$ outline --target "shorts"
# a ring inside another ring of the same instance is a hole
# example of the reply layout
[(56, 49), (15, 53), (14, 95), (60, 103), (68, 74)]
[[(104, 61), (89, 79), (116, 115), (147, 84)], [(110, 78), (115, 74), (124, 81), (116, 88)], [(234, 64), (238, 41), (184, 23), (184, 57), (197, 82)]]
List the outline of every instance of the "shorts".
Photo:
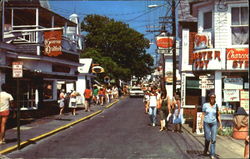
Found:
[(91, 98), (85, 98), (85, 99), (89, 104), (91, 102)]
[(4, 117), (8, 117), (10, 113), (10, 111), (8, 110), (4, 110), (6, 111), (1, 111), (0, 114), (0, 116)]

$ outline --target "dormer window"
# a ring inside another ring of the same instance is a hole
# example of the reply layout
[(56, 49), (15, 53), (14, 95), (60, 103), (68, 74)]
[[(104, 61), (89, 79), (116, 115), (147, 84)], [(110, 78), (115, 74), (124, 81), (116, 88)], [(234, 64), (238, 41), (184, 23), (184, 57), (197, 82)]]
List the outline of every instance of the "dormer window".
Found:
[(231, 25), (232, 41), (232, 45), (245, 45), (249, 44), (249, 27), (248, 23), (249, 23), (248, 19), (249, 15), (248, 7), (233, 7), (231, 10)]
[(209, 12), (205, 12), (203, 16), (203, 28), (206, 29), (211, 29), (212, 27), (212, 12), (211, 11)]

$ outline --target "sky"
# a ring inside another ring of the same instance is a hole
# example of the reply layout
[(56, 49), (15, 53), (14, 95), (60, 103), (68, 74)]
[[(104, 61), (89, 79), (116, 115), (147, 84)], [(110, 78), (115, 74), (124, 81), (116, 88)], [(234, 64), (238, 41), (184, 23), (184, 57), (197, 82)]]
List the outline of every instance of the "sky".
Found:
[[(166, 12), (169, 10), (166, 4), (166, 1), (158, 0), (118, 0), (108, 1), (104, 0), (100, 1), (92, 0), (62, 0), (64, 1), (56, 0), (49, 0), (51, 10), (59, 14), (64, 17), (69, 18), (70, 14), (76, 13), (80, 17), (80, 21), (82, 21), (84, 17), (89, 14), (97, 14), (109, 17), (117, 21), (121, 21), (127, 24), (132, 28), (141, 33), (154, 44), (151, 44), (149, 49), (147, 49), (147, 53), (151, 54), (155, 59), (159, 57), (155, 51), (156, 49), (155, 39), (155, 35), (159, 34), (159, 32), (147, 32), (150, 30), (157, 30), (160, 25), (159, 22), (160, 21), (159, 17), (166, 15)], [(156, 5), (160, 6), (155, 8), (150, 8), (147, 6)], [(152, 27), (156, 27), (155, 29)]]

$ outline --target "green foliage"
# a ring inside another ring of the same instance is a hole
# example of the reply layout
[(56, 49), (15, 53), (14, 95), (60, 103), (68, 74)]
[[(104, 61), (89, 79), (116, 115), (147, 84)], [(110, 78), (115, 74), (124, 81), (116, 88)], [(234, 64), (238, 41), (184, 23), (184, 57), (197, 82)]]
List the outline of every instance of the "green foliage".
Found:
[(146, 49), (149, 48), (149, 40), (145, 38), (142, 34), (132, 29), (126, 24), (122, 22), (118, 22), (112, 19), (98, 15), (89, 15), (84, 18), (81, 26), (84, 31), (88, 33), (85, 38), (86, 48), (80, 57), (89, 57), (93, 58), (94, 62), (99, 64), (104, 67), (107, 73), (114, 78), (123, 80), (128, 81), (132, 75), (142, 77), (152, 72), (153, 58), (148, 54), (146, 54)]

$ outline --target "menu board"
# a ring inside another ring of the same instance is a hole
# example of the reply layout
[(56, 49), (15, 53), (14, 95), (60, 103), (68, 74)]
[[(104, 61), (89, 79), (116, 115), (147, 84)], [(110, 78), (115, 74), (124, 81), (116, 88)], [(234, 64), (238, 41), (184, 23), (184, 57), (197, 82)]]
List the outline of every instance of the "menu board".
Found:
[(249, 115), (249, 91), (245, 90), (241, 90), (240, 93), (240, 106), (244, 108)]

